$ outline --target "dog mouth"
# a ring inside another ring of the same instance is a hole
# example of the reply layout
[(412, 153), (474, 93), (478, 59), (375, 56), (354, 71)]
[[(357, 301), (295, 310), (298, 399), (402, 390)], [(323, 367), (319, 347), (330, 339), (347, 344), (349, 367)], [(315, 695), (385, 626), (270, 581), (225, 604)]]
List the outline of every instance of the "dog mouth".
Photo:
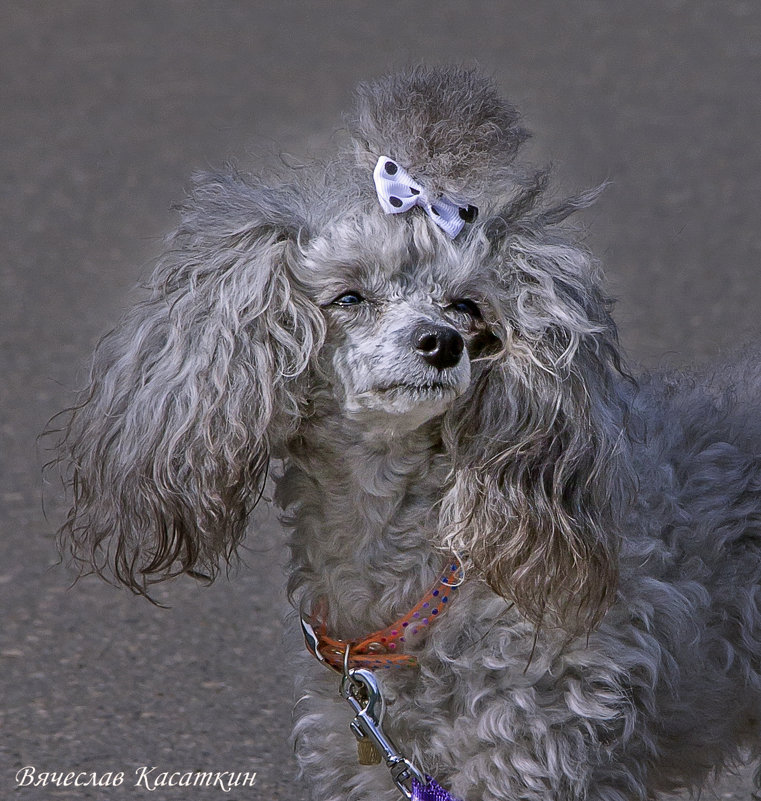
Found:
[(438, 396), (450, 393), (455, 394), (457, 390), (454, 386), (435, 381), (423, 384), (414, 384), (403, 382), (396, 383), (377, 388), (374, 392), (380, 395), (410, 394), (423, 397)]
[(348, 400), (347, 411), (351, 414), (373, 413), (385, 416), (390, 415), (396, 418), (403, 417), (410, 423), (420, 424), (436, 414), (442, 413), (462, 393), (462, 388), (452, 384), (434, 380), (421, 383), (412, 383), (405, 381), (382, 384), (350, 397)]

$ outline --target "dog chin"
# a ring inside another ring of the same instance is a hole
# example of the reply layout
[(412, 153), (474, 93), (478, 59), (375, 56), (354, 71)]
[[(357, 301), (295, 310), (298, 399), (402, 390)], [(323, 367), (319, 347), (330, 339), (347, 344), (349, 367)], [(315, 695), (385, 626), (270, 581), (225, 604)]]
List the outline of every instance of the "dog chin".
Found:
[(444, 413), (458, 396), (462, 394), (464, 388), (439, 384), (419, 385), (396, 384), (386, 387), (376, 388), (347, 397), (345, 404), (345, 411), (352, 419), (362, 419), (365, 423), (374, 421), (382, 427), (397, 430), (411, 431), (435, 417)]

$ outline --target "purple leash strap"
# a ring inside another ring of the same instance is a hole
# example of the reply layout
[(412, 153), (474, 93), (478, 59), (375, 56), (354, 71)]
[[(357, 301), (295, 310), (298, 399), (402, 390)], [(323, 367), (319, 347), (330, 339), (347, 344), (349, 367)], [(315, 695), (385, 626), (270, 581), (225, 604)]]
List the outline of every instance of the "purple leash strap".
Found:
[(411, 801), (459, 801), (442, 787), (433, 779), (429, 776), (426, 777), (427, 784), (422, 784), (414, 777), (412, 781), (412, 790)]

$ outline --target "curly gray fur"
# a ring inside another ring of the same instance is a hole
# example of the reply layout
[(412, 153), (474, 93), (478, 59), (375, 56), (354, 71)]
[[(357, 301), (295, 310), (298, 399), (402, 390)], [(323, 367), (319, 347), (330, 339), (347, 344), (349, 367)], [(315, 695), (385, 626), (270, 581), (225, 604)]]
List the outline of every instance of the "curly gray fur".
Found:
[[(77, 561), (148, 595), (151, 582), (181, 573), (212, 575), (243, 539), (249, 512), (260, 496), (271, 457), (279, 461), (276, 498), (291, 530), (291, 598), (302, 612), (325, 600), (331, 633), (346, 639), (383, 627), (414, 605), (453, 548), (467, 556), (467, 579), (450, 611), (414, 647), (421, 669), (384, 675), (391, 734), (424, 769), (464, 800), (631, 801), (683, 786), (695, 788), (746, 752), (758, 755), (761, 711), (761, 432), (755, 408), (760, 376), (752, 349), (712, 377), (677, 374), (627, 378), (598, 265), (560, 223), (597, 196), (593, 191), (551, 206), (543, 200), (548, 177), (514, 160), (526, 134), (516, 113), (476, 71), (419, 68), (360, 87), (349, 145), (329, 163), (268, 180), (229, 172), (198, 176), (166, 254), (148, 283), (146, 296), (96, 348), (90, 385), (70, 415), (60, 446), (70, 466), (73, 506), (59, 538)], [(359, 768), (334, 678), (304, 656), (293, 742), (315, 799), (391, 799), (396, 795), (383, 768)], [(381, 154), (397, 159), (426, 188), (479, 208), (479, 217), (452, 242), (419, 210), (385, 217), (375, 198), (370, 172)], [(439, 358), (442, 330), (457, 347)]]

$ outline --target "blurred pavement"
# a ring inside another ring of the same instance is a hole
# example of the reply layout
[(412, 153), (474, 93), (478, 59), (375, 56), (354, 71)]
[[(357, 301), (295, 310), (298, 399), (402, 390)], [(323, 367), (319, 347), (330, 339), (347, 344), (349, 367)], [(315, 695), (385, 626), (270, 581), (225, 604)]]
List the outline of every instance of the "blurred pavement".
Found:
[[(328, 147), (355, 82), (416, 61), (479, 63), (495, 77), (535, 133), (530, 149), (537, 162), (553, 161), (559, 186), (566, 192), (612, 180), (599, 206), (583, 215), (590, 243), (605, 264), (625, 345), (635, 361), (648, 365), (712, 358), (736, 341), (758, 333), (761, 301), (759, 210), (761, 189), (761, 3), (728, 1), (606, 0), (503, 2), (432, 0), (335, 3), (122, 0), (118, 2), (5, 0), (0, 12), (0, 465), (0, 797), (26, 799), (202, 799), (206, 798), (305, 799), (288, 745), (292, 687), (281, 632), (285, 551), (274, 513), (256, 512), (267, 522), (237, 575), (206, 590), (187, 579), (162, 587), (159, 597), (172, 608), (165, 611), (93, 579), (69, 589), (72, 573), (57, 563), (52, 534), (64, 511), (56, 486), (46, 488), (48, 520), (41, 511), (41, 464), (49, 457), (35, 440), (50, 416), (70, 402), (94, 344), (129, 302), (131, 287), (146, 273), (177, 217), (171, 210), (193, 171), (235, 159), (244, 167), (278, 150), (301, 155)], [(15, 789), (14, 773), (26, 764), (53, 771), (130, 771), (143, 764), (169, 770), (258, 771), (256, 787), (246, 793), (147, 791), (128, 787), (72, 791), (61, 788)], [(746, 801), (749, 796), (747, 773), (721, 781), (717, 797)]]

